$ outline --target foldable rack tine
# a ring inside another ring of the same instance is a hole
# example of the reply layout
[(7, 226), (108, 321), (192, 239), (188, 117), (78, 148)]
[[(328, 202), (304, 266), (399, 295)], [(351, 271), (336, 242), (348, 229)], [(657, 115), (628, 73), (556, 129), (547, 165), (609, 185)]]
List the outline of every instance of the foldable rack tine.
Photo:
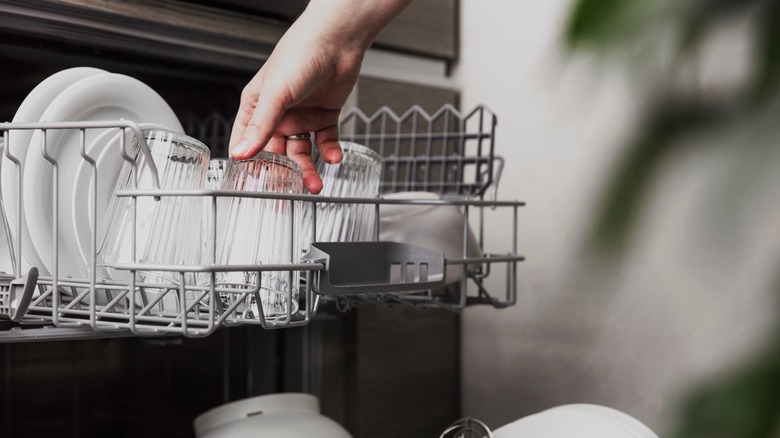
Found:
[[(26, 314), (32, 300), (33, 294), (37, 286), (38, 276), (38, 269), (34, 267), (31, 267), (26, 276), (16, 279), (11, 282), (11, 310), (10, 319), (14, 322), (19, 322)], [(13, 298), (14, 298), (18, 290), (22, 290), (15, 308), (13, 304), (15, 300)]]

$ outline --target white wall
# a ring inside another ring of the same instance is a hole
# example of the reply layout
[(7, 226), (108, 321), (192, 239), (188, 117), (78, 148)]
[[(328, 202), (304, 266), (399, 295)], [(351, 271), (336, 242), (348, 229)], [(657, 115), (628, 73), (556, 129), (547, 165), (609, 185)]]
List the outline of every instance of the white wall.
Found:
[[(639, 228), (634, 248), (623, 257), (624, 268), (585, 272), (587, 281), (573, 273), (581, 271), (577, 253), (610, 166), (621, 152), (637, 109), (637, 97), (630, 79), (621, 68), (566, 56), (559, 41), (570, 1), (493, 1), (461, 0), (461, 58), (455, 70), (455, 80), (463, 91), (463, 109), (484, 103), (498, 114), (497, 153), (506, 157), (508, 165), (501, 182), (500, 198), (527, 200), (520, 222), (520, 244), (528, 260), (520, 269), (519, 303), (511, 309), (470, 308), (464, 312), (462, 362), (463, 414), (479, 418), (494, 428), (523, 416), (561, 403), (586, 402), (605, 404), (631, 413), (661, 433), (670, 429), (680, 398), (695, 383), (729, 368), (759, 344), (772, 319), (776, 299), (768, 290), (778, 265), (778, 230), (771, 202), (759, 203), (761, 196), (771, 200), (771, 191), (753, 193), (754, 205), (729, 205), (721, 192), (734, 155), (732, 145), (692, 150), (668, 159)], [(499, 247), (510, 231), (505, 220), (491, 230), (490, 244)], [(722, 68), (740, 47), (714, 55), (714, 69)], [(499, 290), (503, 284), (496, 278), (491, 286)]]

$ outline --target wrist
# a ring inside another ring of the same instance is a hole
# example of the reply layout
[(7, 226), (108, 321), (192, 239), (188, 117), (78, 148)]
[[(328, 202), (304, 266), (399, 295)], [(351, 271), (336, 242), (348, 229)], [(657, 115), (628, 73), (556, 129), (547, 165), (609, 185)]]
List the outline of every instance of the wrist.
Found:
[(311, 0), (309, 4), (299, 20), (312, 29), (318, 29), (319, 36), (335, 46), (361, 56), (371, 45), (382, 30), (411, 3), (411, 0)]

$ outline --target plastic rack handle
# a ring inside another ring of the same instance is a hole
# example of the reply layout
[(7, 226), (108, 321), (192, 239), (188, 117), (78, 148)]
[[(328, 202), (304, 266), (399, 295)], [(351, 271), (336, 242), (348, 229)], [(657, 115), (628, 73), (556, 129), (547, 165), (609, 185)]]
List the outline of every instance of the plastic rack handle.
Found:
[(444, 254), (407, 244), (392, 242), (315, 242), (308, 253), (303, 257), (304, 261), (323, 263), (326, 268), (313, 274), (313, 286), (315, 292), (324, 295), (333, 295), (337, 296), (382, 293), (400, 293), (418, 291), (441, 287), (445, 285), (444, 266)]

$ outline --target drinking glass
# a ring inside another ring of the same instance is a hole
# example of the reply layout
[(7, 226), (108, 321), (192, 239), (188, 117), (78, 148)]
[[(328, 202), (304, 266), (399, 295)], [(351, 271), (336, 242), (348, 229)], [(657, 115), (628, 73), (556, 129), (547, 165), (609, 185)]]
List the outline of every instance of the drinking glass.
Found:
[[(382, 160), (378, 153), (367, 147), (356, 143), (342, 141), (340, 144), (343, 154), (342, 162), (335, 164), (330, 164), (317, 157), (316, 165), (323, 182), (323, 189), (319, 194), (330, 197), (353, 198), (373, 198), (378, 195), (382, 165)], [(374, 204), (360, 204), (317, 202), (317, 218), (316, 241), (327, 242), (342, 242), (374, 240), (376, 217), (376, 210)], [(304, 210), (303, 229), (301, 235), (304, 240), (304, 250), (309, 248), (311, 240), (311, 208)]]
[[(218, 217), (217, 262), (221, 265), (252, 265), (287, 264), (299, 262), (301, 251), (299, 235), (300, 221), (300, 201), (264, 199), (235, 196), (218, 198)], [(229, 159), (221, 189), (236, 191), (302, 194), (303, 190), (302, 171), (298, 165), (284, 156), (267, 152), (261, 152), (251, 158), (244, 160)], [(258, 288), (264, 317), (274, 319), (297, 311), (300, 271), (285, 271), (259, 271), (243, 271), (220, 272), (216, 274), (216, 286), (221, 289), (235, 289), (237, 293), (221, 292), (223, 300), (228, 306), (238, 295)], [(259, 318), (256, 296), (252, 293), (236, 309), (246, 318)], [(288, 309), (288, 296), (292, 306)]]
[[(98, 275), (105, 279), (128, 282), (130, 278), (129, 272), (113, 269), (116, 264), (134, 263), (137, 254), (139, 262), (171, 265), (180, 264), (196, 264), (200, 262), (200, 244), (202, 233), (200, 199), (195, 197), (164, 196), (158, 201), (146, 196), (137, 198), (135, 214), (133, 210), (133, 198), (112, 196), (103, 224), (97, 257)], [(205, 185), (210, 152), (204, 144), (183, 134), (161, 129), (148, 129), (143, 132), (150, 149), (153, 161), (157, 169), (161, 189), (199, 189)], [(143, 189), (153, 188), (150, 167), (145, 155), (141, 154), (137, 138), (132, 144), (131, 151), (136, 171), (131, 162), (124, 162), (115, 190), (138, 188)], [(161, 281), (178, 283), (182, 281), (181, 274), (172, 272), (147, 271), (142, 273), (142, 281)], [(195, 276), (189, 273), (184, 281), (191, 284)], [(132, 233), (135, 226), (135, 241)]]
[[(213, 197), (209, 196), (203, 198), (202, 206), (203, 210), (202, 217), (203, 225), (201, 234), (202, 238), (201, 245), (203, 249), (201, 264), (208, 264), (212, 262), (211, 255), (213, 251), (215, 239), (213, 232), (214, 214)], [(224, 175), (228, 160), (224, 158), (216, 158), (209, 161), (206, 180), (205, 189), (213, 190), (220, 189), (222, 184)], [(201, 284), (208, 283), (210, 274), (200, 274), (202, 278), (199, 282)]]
[(228, 160), (224, 158), (215, 158), (210, 160), (208, 165), (206, 182), (205, 189), (219, 189), (221, 185)]

